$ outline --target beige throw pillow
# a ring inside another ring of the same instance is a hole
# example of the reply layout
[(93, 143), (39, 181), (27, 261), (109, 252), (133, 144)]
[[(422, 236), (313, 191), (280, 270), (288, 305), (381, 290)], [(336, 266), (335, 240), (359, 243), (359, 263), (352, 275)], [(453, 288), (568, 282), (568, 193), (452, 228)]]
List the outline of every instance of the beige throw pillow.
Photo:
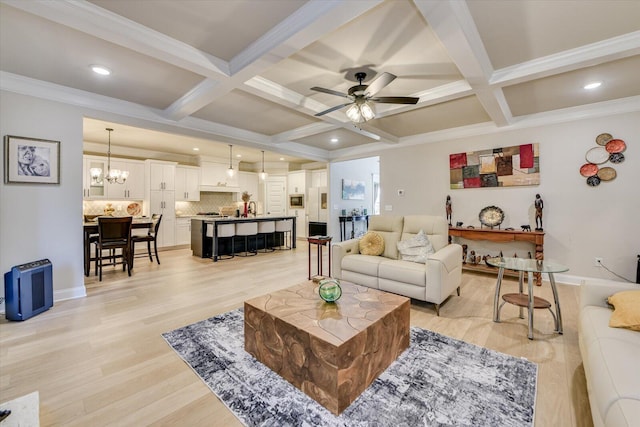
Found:
[(384, 241), (383, 237), (379, 234), (373, 231), (368, 231), (359, 241), (359, 250), (361, 254), (379, 256), (384, 252)]
[(397, 245), (400, 256), (402, 260), (425, 264), (428, 255), (435, 253), (435, 251), (425, 232), (421, 229), (417, 235), (412, 238), (398, 242)]
[(616, 293), (608, 298), (608, 303), (614, 306), (614, 311), (611, 316), (609, 326), (619, 328), (625, 328), (640, 332), (640, 290), (629, 290)]

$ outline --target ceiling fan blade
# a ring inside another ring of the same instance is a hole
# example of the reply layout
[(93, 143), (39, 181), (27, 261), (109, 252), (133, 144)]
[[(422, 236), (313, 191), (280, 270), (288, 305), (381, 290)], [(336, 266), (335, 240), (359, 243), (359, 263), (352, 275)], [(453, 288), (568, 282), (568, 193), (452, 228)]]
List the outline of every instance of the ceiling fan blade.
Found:
[(367, 90), (368, 96), (372, 96), (381, 90), (393, 81), (397, 77), (392, 74), (387, 72), (383, 72), (375, 79), (368, 85)]
[(325, 93), (342, 97), (349, 98), (349, 95), (336, 91), (333, 90), (320, 87), (313, 87), (309, 89), (316, 91)]
[(380, 103), (399, 104), (416, 104), (419, 100), (419, 98), (413, 97), (377, 97), (373, 98), (370, 98), (367, 100)]
[(314, 115), (314, 116), (318, 117), (329, 113), (342, 108), (349, 105), (353, 104), (353, 102), (349, 102), (351, 103), (347, 103), (339, 105), (333, 107), (318, 113)]

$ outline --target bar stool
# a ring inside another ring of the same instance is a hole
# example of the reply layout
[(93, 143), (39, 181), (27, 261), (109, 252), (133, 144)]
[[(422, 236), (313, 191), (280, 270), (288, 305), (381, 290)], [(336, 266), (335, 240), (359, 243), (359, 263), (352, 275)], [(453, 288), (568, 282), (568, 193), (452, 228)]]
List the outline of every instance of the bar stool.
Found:
[[(258, 222), (238, 222), (235, 226), (235, 237), (244, 237), (244, 250), (243, 254), (238, 254), (238, 256), (253, 256), (257, 255), (257, 246)], [(253, 236), (255, 240), (255, 249), (252, 251), (250, 250), (249, 245), (248, 238)]]
[[(222, 256), (218, 255), (216, 259), (230, 259), (235, 256), (234, 247), (235, 224), (217, 224), (217, 234), (215, 238), (219, 240), (223, 238), (229, 239), (230, 244), (231, 248), (231, 255)], [(207, 224), (207, 237), (214, 237), (213, 236), (213, 230), (214, 224)], [(211, 236), (209, 234), (209, 227), (211, 227)], [(211, 255), (215, 258), (215, 252)]]
[[(279, 245), (278, 250), (288, 250), (292, 249), (293, 238), (292, 233), (292, 220), (280, 220), (275, 222), (275, 233), (283, 233), (283, 244)], [(289, 246), (287, 246), (286, 241), (286, 236), (288, 232), (290, 236), (289, 238), (290, 242)]]
[[(263, 235), (264, 239), (264, 248), (263, 252), (273, 252), (275, 243), (275, 221), (259, 221), (258, 224), (258, 235)], [(270, 234), (272, 237), (272, 246), (270, 247), (267, 246), (267, 238)]]

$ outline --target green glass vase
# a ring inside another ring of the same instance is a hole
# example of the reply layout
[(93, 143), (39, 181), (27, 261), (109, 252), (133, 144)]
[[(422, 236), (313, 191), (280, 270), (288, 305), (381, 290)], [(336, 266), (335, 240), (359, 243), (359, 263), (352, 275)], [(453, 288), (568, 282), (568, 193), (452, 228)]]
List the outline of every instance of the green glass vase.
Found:
[(319, 282), (319, 294), (322, 299), (327, 302), (335, 302), (340, 298), (342, 294), (342, 290), (340, 286), (339, 281), (335, 279), (326, 279)]

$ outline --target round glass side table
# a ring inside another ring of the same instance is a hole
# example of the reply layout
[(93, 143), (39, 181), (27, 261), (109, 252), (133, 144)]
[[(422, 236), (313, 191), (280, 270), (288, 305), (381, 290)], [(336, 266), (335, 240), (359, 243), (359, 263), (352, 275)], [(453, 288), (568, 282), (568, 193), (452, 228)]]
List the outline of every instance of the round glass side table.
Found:
[[(554, 274), (568, 271), (569, 267), (553, 262), (542, 260), (502, 257), (488, 258), (486, 263), (499, 269), (494, 300), (494, 322), (500, 322), (500, 310), (505, 303), (509, 303), (520, 307), (520, 318), (523, 318), (523, 308), (528, 308), (528, 338), (533, 340), (533, 314), (535, 309), (545, 308), (549, 310), (554, 318), (555, 326), (555, 332), (563, 334), (561, 311)], [(544, 299), (533, 295), (533, 273), (544, 273), (548, 274), (554, 300), (555, 312), (551, 309), (551, 303)], [(519, 293), (509, 293), (502, 295), (503, 303), (499, 306), (500, 292), (505, 268), (519, 273)], [(525, 295), (523, 291), (524, 272), (528, 274), (528, 291)]]

